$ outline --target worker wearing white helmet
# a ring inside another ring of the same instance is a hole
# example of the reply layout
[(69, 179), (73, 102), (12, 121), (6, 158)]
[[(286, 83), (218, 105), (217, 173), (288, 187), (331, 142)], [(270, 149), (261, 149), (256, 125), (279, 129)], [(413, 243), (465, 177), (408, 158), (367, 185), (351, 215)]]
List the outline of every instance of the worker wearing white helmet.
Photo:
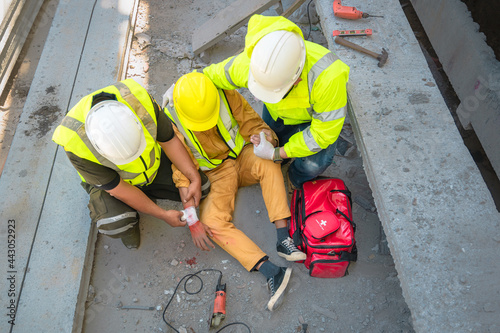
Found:
[(180, 201), (179, 191), (173, 183), (171, 166), (172, 163), (186, 174), (190, 181), (189, 185), (183, 190), (184, 204), (197, 206), (202, 196), (202, 175), (205, 181), (203, 185), (205, 190), (209, 187), (208, 179), (197, 170), (179, 139), (174, 134), (171, 122), (158, 105), (145, 89), (130, 78), (83, 97), (68, 113), (53, 135), (53, 141), (64, 147), (66, 154), (82, 179), (82, 186), (90, 195), (89, 205), (91, 220), (96, 223), (99, 233), (115, 238), (120, 238), (127, 248), (138, 248), (140, 244), (139, 219), (138, 211), (163, 220), (173, 227), (185, 226), (186, 222), (181, 220), (183, 213), (175, 210), (165, 210), (156, 205), (151, 199), (162, 198)]
[(248, 24), (248, 30), (245, 40), (245, 50), (240, 54), (205, 68), (204, 72), (214, 83), (217, 87), (224, 89), (235, 89), (247, 86), (253, 95), (264, 103), (262, 118), (278, 135), (280, 147), (276, 152), (275, 158), (295, 158), (288, 170), (289, 184), (293, 187), (299, 187), (306, 181), (314, 178), (323, 172), (333, 161), (337, 141), (345, 119), (347, 98), (346, 85), (348, 79), (349, 67), (339, 60), (337, 56), (322, 46), (305, 40), (299, 27), (284, 17), (253, 15)]
[[(269, 155), (273, 154), (277, 139), (275, 135), (241, 95), (235, 90), (228, 91), (217, 89), (207, 77), (200, 73), (191, 73), (181, 77), (170, 91), (171, 95), (166, 94), (164, 105), (169, 104), (165, 110), (176, 125), (175, 130), (177, 134), (192, 154), (194, 160), (207, 175), (211, 184), (211, 190), (207, 197), (200, 205), (200, 220), (195, 214), (191, 230), (194, 243), (202, 249), (207, 250), (213, 245), (208, 236), (236, 259), (249, 271), (257, 270), (265, 276), (271, 291), (271, 296), (268, 302), (268, 309), (274, 311), (280, 305), (291, 274), (291, 268), (277, 266), (268, 260), (268, 256), (232, 222), (238, 188), (259, 183), (267, 210), (269, 219), (277, 229), (277, 254), (289, 261), (305, 260), (306, 255), (298, 250), (288, 234), (287, 221), (291, 216), (287, 201), (280, 165), (256, 156), (254, 151)], [(185, 187), (189, 182), (180, 171), (174, 171), (174, 180), (178, 186)], [(246, 222), (240, 219), (239, 223)]]

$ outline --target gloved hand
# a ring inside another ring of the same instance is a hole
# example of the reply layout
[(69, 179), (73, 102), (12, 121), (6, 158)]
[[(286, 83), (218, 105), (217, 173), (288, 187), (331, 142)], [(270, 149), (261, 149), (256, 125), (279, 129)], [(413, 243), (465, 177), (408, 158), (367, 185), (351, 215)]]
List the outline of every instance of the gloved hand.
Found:
[(269, 160), (273, 160), (274, 156), (274, 146), (266, 139), (266, 135), (262, 130), (259, 135), (260, 135), (260, 141), (258, 145), (257, 146), (254, 142), (254, 154), (258, 157)]
[(167, 90), (163, 96), (162, 104), (162, 108), (166, 108), (165, 107), (168, 103), (169, 107), (174, 107), (173, 93), (175, 84), (172, 84), (170, 88)]
[(194, 244), (199, 248), (205, 251), (210, 251), (209, 247), (216, 248), (207, 236), (207, 234), (213, 237), (213, 235), (209, 227), (199, 222), (196, 212), (195, 206), (191, 206), (182, 211), (184, 215), (180, 220), (186, 220), (189, 227)]

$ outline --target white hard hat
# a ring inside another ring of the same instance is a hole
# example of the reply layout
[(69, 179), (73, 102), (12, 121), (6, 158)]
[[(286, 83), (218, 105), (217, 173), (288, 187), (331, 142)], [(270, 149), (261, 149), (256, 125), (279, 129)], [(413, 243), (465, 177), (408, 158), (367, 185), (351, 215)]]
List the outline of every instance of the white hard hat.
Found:
[(143, 129), (142, 124), (134, 112), (126, 105), (117, 101), (108, 100), (99, 103), (92, 107), (86, 118), (86, 134), (94, 148), (104, 157), (116, 165), (123, 165), (132, 162), (142, 154), (146, 147), (146, 141)]
[(258, 41), (253, 50), (250, 61), (250, 66), (248, 83), (248, 87), (253, 95), (264, 102), (273, 104), (279, 102), (290, 89), (300, 76), (304, 67), (306, 55), (304, 40), (299, 34), (290, 31), (278, 30), (265, 35), (262, 39)]

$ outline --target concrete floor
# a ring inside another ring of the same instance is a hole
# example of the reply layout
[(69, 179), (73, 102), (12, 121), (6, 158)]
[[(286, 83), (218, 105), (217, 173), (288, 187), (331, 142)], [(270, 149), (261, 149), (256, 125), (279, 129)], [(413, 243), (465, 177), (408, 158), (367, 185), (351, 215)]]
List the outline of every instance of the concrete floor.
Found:
[[(117, 330), (145, 332), (168, 331), (161, 317), (161, 311), (119, 310), (118, 305), (145, 305), (164, 308), (176, 284), (184, 275), (204, 268), (218, 268), (224, 272), (224, 279), (228, 284), (228, 316), (225, 322), (244, 321), (256, 332), (298, 332), (298, 317), (302, 316), (310, 326), (310, 332), (378, 332), (413, 332), (408, 306), (405, 304), (392, 257), (380, 253), (381, 231), (379, 218), (368, 207), (374, 204), (360, 155), (354, 150), (348, 157), (337, 156), (336, 163), (326, 171), (325, 175), (343, 178), (354, 195), (364, 198), (354, 205), (354, 218), (358, 225), (357, 237), (360, 253), (359, 261), (351, 266), (350, 275), (342, 279), (326, 280), (309, 278), (303, 265), (294, 264), (294, 273), (289, 294), (281, 312), (272, 314), (264, 310), (266, 295), (263, 278), (257, 273), (248, 273), (220, 248), (208, 253), (201, 253), (192, 244), (186, 230), (175, 230), (149, 217), (143, 217), (141, 224), (143, 243), (139, 251), (129, 252), (117, 241), (98, 237), (91, 283), (87, 299), (84, 332), (113, 332)], [(172, 4), (154, 0), (142, 0), (134, 33), (144, 33), (151, 37), (151, 45), (142, 48), (135, 39), (129, 59), (127, 77), (133, 77), (149, 89), (154, 97), (160, 100), (164, 91), (177, 77), (195, 68), (201, 69), (208, 62), (220, 61), (241, 47), (244, 30), (239, 31), (208, 52), (203, 59), (176, 52), (189, 43), (194, 21), (198, 25), (230, 2), (221, 0), (208, 3), (201, 1), (181, 2)], [(238, 195), (235, 222), (271, 256), (272, 260), (284, 264), (274, 253), (274, 231), (265, 217), (266, 213), (258, 185), (241, 190)], [(181, 301), (172, 308), (168, 318), (176, 320), (174, 325), (197, 332), (207, 332), (206, 323), (213, 296), (211, 276), (207, 274), (207, 290), (195, 297), (181, 293)], [(5, 101), (18, 104), (16, 113), (13, 107), (9, 107), (9, 129), (14, 128), (22, 110), (23, 98), (27, 95), (36, 62), (36, 52), (40, 53), (44, 33), (42, 25), (26, 51), (35, 56), (27, 56), (20, 66), (20, 70)], [(326, 46), (326, 41), (320, 32), (313, 32), (311, 39)], [(258, 111), (261, 105), (246, 92), (241, 91)], [(346, 138), (355, 143), (349, 124), (345, 130)], [(177, 207), (174, 202), (160, 201), (161, 207)], [(47, 2), (47, 12), (59, 2), (53, 0)], [(3, 140), (2, 149), (9, 146), (8, 132)], [(306, 23), (302, 29), (307, 32), (309, 27)], [(244, 332), (243, 328), (234, 328), (239, 332)], [(350, 53), (346, 59), (352, 60)], [(314, 27), (322, 29), (317, 23)]]

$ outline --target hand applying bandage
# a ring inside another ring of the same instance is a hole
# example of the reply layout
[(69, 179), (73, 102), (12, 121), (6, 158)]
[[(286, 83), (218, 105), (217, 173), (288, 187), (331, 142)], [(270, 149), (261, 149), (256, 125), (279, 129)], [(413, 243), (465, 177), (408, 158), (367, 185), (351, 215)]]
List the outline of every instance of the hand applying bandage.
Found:
[[(282, 162), (284, 160), (281, 156), (281, 149), (279, 146), (275, 148), (271, 141), (277, 141), (271, 137), (272, 135), (269, 130), (263, 130), (257, 135), (251, 135), (250, 140), (254, 145), (254, 154), (258, 157), (265, 159), (274, 161), (276, 163)], [(277, 142), (278, 146), (280, 144)]]
[(258, 157), (269, 160), (273, 160), (274, 156), (274, 152), (275, 148), (274, 147), (266, 138), (266, 134), (262, 131), (259, 133), (260, 139), (260, 143), (259, 141), (257, 145), (255, 138), (251, 139), (252, 143), (254, 143), (254, 154)]
[(190, 206), (181, 211), (183, 214), (181, 220), (186, 221), (189, 227), (194, 244), (199, 248), (206, 251), (210, 251), (209, 247), (216, 248), (207, 236), (207, 233), (210, 237), (214, 237), (209, 227), (205, 225), (200, 222), (197, 216), (196, 210), (194, 206)]

